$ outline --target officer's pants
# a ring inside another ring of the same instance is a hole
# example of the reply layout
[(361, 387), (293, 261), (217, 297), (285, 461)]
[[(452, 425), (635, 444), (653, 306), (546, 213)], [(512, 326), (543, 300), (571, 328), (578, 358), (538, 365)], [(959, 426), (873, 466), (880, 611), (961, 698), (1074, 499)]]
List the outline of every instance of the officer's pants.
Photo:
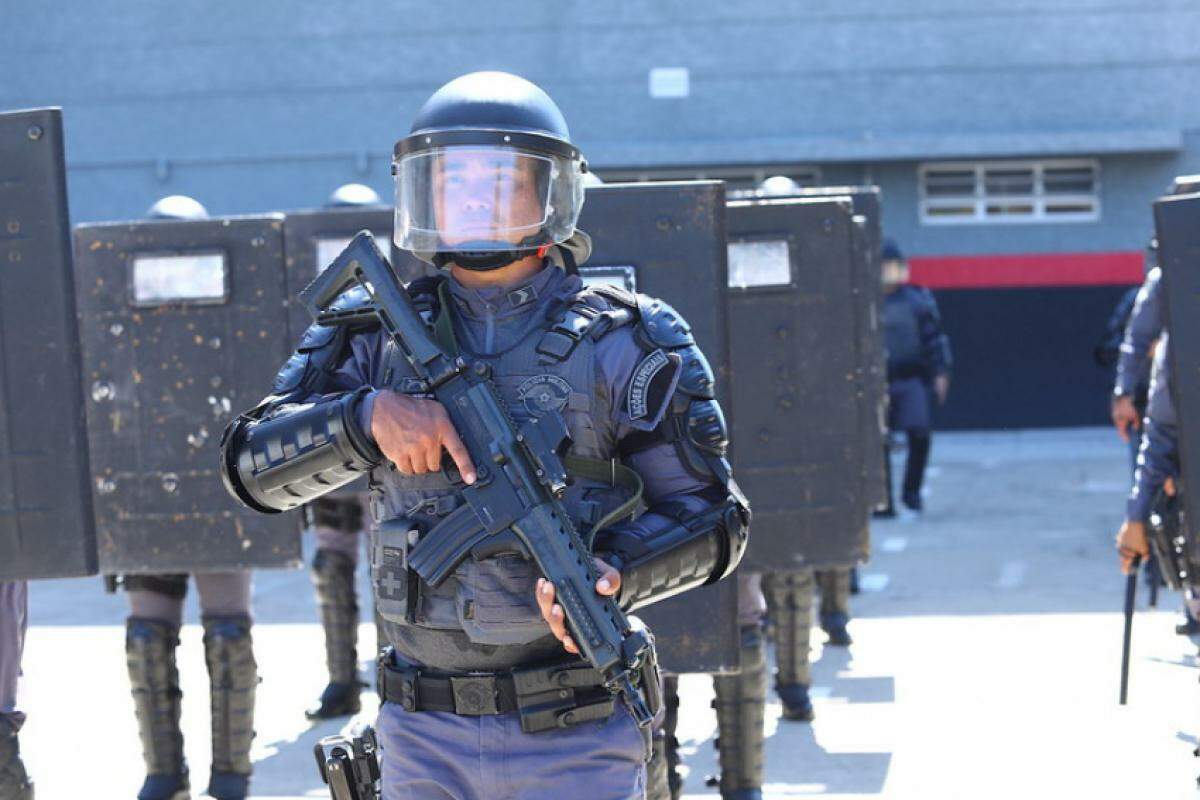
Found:
[[(251, 581), (252, 573), (247, 570), (231, 572), (192, 573), (199, 596), (202, 615), (250, 615), (252, 590)], [(181, 625), (184, 598), (140, 588), (127, 591), (132, 617), (160, 620), (177, 625)]]
[(25, 716), (16, 710), (16, 696), (27, 623), (27, 583), (23, 581), (1, 581), (0, 586), (0, 716), (9, 717), (19, 728)]
[(606, 720), (532, 734), (521, 731), (518, 714), (467, 716), (436, 712), (408, 712), (392, 702), (383, 704), (376, 725), (382, 751), (382, 800), (641, 800), (645, 794), (645, 764), (648, 743), (627, 709), (619, 700), (616, 711)]

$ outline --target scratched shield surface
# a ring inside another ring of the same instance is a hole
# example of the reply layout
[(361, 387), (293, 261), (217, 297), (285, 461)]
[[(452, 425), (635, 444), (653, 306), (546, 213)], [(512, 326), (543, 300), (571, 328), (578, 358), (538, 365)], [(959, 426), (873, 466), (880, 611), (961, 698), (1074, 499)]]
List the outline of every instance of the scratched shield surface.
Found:
[(84, 361), (83, 382), (91, 454), (91, 471), (101, 571), (108, 573), (172, 572), (298, 565), (300, 514), (261, 515), (240, 508), (224, 489), (219, 471), (219, 439), (232, 414), (254, 405), (269, 392), (273, 376), (292, 350), (287, 314), (288, 286), (284, 265), (283, 218), (279, 214), (191, 221), (150, 221), (80, 225), (75, 230), (77, 282)]
[(96, 572), (95, 540), (88, 475), (87, 442), (82, 398), (79, 387), (80, 353), (77, 334), (65, 178), (62, 117), (58, 108), (0, 114), (0, 580), (82, 576)]
[[(1200, 566), (1200, 531), (1197, 524), (1200, 519), (1200, 193), (1163, 198), (1156, 202), (1154, 209), (1168, 330), (1170, 335), (1171, 391), (1176, 410), (1178, 442), (1186, 526), (1184, 532), (1191, 564)], [(1193, 577), (1193, 586), (1200, 585), (1200, 579)]]
[(866, 348), (860, 328), (871, 298), (857, 289), (854, 262), (861, 243), (848, 197), (730, 202), (728, 210), (730, 313), (733, 383), (732, 447), (735, 472), (754, 509), (751, 541), (743, 564), (759, 570), (851, 565), (868, 557), (868, 517), (874, 499), (867, 462), (880, 456), (863, 433), (875, 420), (868, 369), (873, 350)]
[(887, 457), (884, 449), (887, 419), (887, 391), (886, 356), (881, 326), (881, 316), (884, 299), (881, 260), (882, 231), (881, 226), (881, 192), (877, 186), (831, 186), (799, 189), (794, 196), (805, 198), (846, 197), (850, 200), (855, 222), (855, 253), (852, 264), (856, 301), (854, 305), (861, 355), (859, 368), (866, 373), (862, 383), (868, 399), (863, 409), (868, 416), (864, 421), (863, 432), (867, 447), (880, 454), (878, 458), (868, 456), (867, 477), (871, 501), (875, 507), (887, 507), (889, 498)]
[[(726, 261), (724, 184), (716, 180), (610, 185), (589, 187), (578, 227), (592, 235), (594, 249), (591, 258), (579, 269), (585, 280), (609, 282), (666, 300), (690, 323), (696, 339), (716, 374), (716, 392), (727, 414), (733, 412), (730, 405), (729, 332), (725, 307)], [(740, 664), (737, 630), (737, 581), (731, 578), (709, 587), (703, 587), (636, 612), (655, 633), (663, 670), (674, 673), (716, 673), (736, 670)]]

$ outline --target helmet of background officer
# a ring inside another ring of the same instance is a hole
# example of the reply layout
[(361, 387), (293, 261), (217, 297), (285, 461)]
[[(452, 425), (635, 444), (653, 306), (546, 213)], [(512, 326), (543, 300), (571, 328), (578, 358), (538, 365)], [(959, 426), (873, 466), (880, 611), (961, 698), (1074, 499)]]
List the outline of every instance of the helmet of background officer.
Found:
[(365, 185), (357, 183), (347, 183), (337, 188), (329, 197), (325, 204), (325, 208), (343, 208), (377, 206), (384, 204), (375, 190)]
[(893, 291), (900, 286), (909, 282), (909, 269), (908, 264), (897, 244), (890, 240), (885, 240), (881, 248), (882, 278), (885, 291)]
[(793, 196), (799, 193), (800, 187), (798, 183), (790, 177), (783, 175), (777, 175), (766, 178), (759, 186), (758, 191), (759, 196)]
[(604, 181), (599, 176), (593, 172), (590, 171), (583, 174), (583, 184), (585, 187), (591, 187), (604, 185)]
[(540, 88), (523, 78), (503, 72), (478, 72), (459, 77), (436, 91), (418, 112), (410, 133), (395, 144), (393, 162), (396, 192), (394, 238), (396, 245), (442, 268), (451, 263), (470, 270), (495, 270), (566, 241), (573, 236), (584, 199), (583, 177), (588, 168), (580, 150), (572, 144), (565, 119), (554, 101)]
[(184, 195), (170, 195), (162, 198), (153, 204), (147, 211), (145, 215), (148, 219), (157, 220), (196, 220), (207, 219), (209, 215), (205, 207), (195, 199)]

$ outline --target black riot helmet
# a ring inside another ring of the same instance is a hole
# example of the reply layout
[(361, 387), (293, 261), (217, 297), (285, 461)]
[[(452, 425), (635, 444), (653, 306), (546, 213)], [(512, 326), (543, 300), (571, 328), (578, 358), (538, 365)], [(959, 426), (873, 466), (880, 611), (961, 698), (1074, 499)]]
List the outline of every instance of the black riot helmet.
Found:
[(205, 207), (195, 199), (185, 195), (170, 195), (160, 199), (148, 209), (145, 216), (149, 219), (156, 220), (194, 220), (207, 219), (209, 215)]
[(393, 162), (396, 190), (394, 239), (397, 246), (442, 267), (451, 262), (470, 270), (494, 270), (572, 238), (584, 198), (583, 176), (588, 169), (580, 150), (571, 143), (568, 127), (559, 108), (543, 90), (523, 78), (503, 72), (476, 72), (457, 78), (435, 92), (417, 114), (410, 134), (395, 144)]
[(325, 204), (325, 208), (351, 208), (382, 205), (382, 200), (372, 187), (357, 183), (348, 183), (337, 188), (330, 196)]

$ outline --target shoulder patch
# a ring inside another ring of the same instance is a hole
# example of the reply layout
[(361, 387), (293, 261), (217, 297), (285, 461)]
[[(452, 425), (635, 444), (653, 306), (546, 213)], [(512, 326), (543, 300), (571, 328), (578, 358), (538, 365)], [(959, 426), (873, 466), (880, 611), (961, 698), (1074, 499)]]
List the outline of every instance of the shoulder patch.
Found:
[(632, 423), (636, 427), (648, 430), (657, 425), (666, 409), (680, 377), (682, 361), (678, 354), (667, 352), (660, 348), (646, 355), (633, 371), (628, 387), (626, 399), (626, 409)]

